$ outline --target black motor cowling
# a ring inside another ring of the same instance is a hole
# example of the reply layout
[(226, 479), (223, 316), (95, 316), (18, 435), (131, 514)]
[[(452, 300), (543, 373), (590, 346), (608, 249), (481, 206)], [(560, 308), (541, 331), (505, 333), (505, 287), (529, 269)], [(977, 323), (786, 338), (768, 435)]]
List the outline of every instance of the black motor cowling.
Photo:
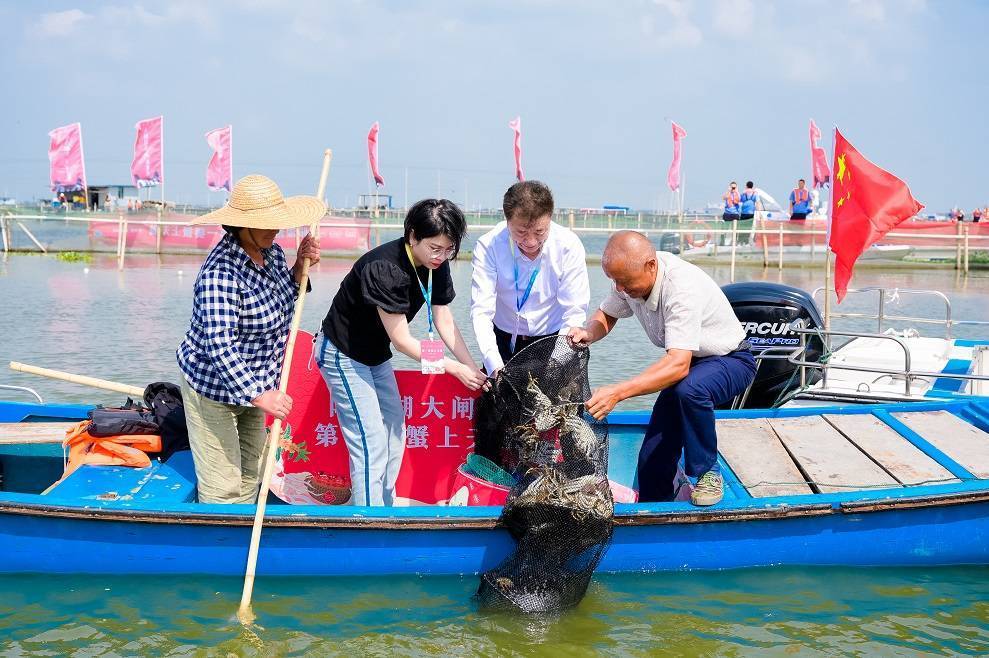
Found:
[[(823, 328), (824, 324), (819, 311), (811, 295), (804, 290), (783, 284), (764, 282), (745, 282), (726, 285), (722, 287), (739, 320), (756, 357), (770, 348), (796, 348), (800, 343), (800, 337), (789, 325), (799, 319), (806, 328)], [(784, 359), (767, 359), (761, 360), (757, 375), (745, 404), (746, 408), (768, 408), (800, 384), (798, 368)], [(815, 335), (807, 337), (807, 349), (802, 356), (803, 360), (818, 361), (824, 348), (821, 339)], [(817, 380), (817, 370), (807, 369), (807, 384)], [(784, 349), (774, 349), (771, 354), (784, 356)]]
[(663, 233), (660, 237), (660, 241), (659, 250), (675, 254), (680, 254), (680, 236), (675, 233)]

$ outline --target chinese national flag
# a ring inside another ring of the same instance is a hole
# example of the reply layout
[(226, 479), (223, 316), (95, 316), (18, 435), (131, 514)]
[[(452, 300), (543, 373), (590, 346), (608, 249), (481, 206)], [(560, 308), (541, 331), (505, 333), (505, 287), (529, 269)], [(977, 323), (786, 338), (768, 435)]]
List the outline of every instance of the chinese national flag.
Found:
[(869, 161), (860, 153), (836, 130), (833, 161), (832, 204), (828, 241), (831, 250), (835, 255), (835, 289), (838, 302), (842, 301), (846, 293), (855, 262), (862, 253), (898, 224), (918, 213), (924, 206), (916, 201), (903, 181)]

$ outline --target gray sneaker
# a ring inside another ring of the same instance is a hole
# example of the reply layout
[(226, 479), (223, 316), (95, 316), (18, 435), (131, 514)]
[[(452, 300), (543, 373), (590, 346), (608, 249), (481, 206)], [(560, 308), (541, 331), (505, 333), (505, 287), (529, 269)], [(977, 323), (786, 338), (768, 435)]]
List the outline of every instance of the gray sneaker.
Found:
[(713, 471), (708, 471), (699, 478), (695, 487), (691, 495), (691, 503), (696, 506), (711, 506), (721, 501), (723, 497), (723, 480), (720, 473)]

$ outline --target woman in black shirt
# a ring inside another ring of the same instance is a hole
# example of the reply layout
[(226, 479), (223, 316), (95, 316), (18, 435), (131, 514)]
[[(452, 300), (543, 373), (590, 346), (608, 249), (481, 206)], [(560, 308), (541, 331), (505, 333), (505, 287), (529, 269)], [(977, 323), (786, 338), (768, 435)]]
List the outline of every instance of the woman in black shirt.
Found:
[[(469, 352), (448, 306), (455, 296), (448, 260), (456, 256), (467, 227), (462, 212), (449, 200), (427, 199), (414, 204), (405, 218), (404, 237), (382, 245), (361, 256), (344, 279), (317, 336), (316, 359), (331, 394), (349, 452), (352, 487), (352, 505), (391, 505), (405, 445), (404, 424), (406, 418), (391, 362), (391, 346), (424, 365), (424, 371), (444, 370), (458, 379), (471, 390), (478, 390), (486, 381)], [(423, 306), (427, 307), (430, 341), (419, 341), (410, 334), (409, 323)], [(442, 344), (451, 350), (456, 360), (442, 357)], [(433, 340), (433, 329), (443, 341)]]

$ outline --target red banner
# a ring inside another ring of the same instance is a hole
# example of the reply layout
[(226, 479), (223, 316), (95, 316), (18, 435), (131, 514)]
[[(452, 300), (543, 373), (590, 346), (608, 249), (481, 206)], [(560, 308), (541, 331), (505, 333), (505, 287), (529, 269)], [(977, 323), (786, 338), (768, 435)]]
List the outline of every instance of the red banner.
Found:
[(522, 157), (521, 138), (521, 118), (517, 116), (514, 120), (510, 121), (509, 126), (514, 131), (514, 147), (515, 173), (517, 180), (521, 182), (525, 180), (521, 161)]
[(378, 144), (379, 122), (375, 121), (371, 127), (368, 134), (367, 139), (368, 154), (370, 170), (375, 182), (376, 186), (384, 186), (385, 182), (379, 171), (378, 160)]
[(84, 161), (81, 130), (81, 124), (77, 123), (57, 128), (49, 132), (50, 141), (49, 150), (51, 189), (56, 192), (83, 190), (87, 186)]
[(212, 130), (205, 135), (206, 140), (213, 153), (208, 163), (206, 174), (207, 187), (213, 191), (226, 190), (231, 191), (233, 182), (232, 161), (232, 126), (228, 125), (224, 128)]
[(138, 187), (147, 187), (160, 185), (163, 181), (163, 116), (140, 121), (135, 125), (136, 135), (131, 170), (133, 184)]
[(827, 162), (825, 150), (819, 146), (817, 141), (821, 139), (821, 133), (812, 118), (810, 121), (810, 142), (812, 166), (812, 187), (817, 188), (822, 187), (830, 183), (830, 170)]
[(676, 191), (680, 187), (681, 181), (680, 171), (681, 159), (681, 141), (686, 135), (685, 130), (673, 121), (672, 123), (673, 149), (673, 155), (670, 167), (668, 173), (668, 186), (672, 191)]
[[(451, 375), (424, 375), (416, 371), (398, 371), (396, 375), (405, 415), (405, 451), (402, 466), (396, 486), (396, 497), (410, 504), (433, 504), (445, 502), (453, 495), (452, 487), (457, 470), (473, 447), (473, 418), (477, 393), (472, 392)], [(345, 441), (326, 385), (312, 355), (312, 335), (300, 331), (293, 360), (288, 391), (293, 399), (293, 411), (287, 419), (271, 489), (280, 499), (293, 504), (343, 504), (342, 493), (350, 487), (349, 459)]]

